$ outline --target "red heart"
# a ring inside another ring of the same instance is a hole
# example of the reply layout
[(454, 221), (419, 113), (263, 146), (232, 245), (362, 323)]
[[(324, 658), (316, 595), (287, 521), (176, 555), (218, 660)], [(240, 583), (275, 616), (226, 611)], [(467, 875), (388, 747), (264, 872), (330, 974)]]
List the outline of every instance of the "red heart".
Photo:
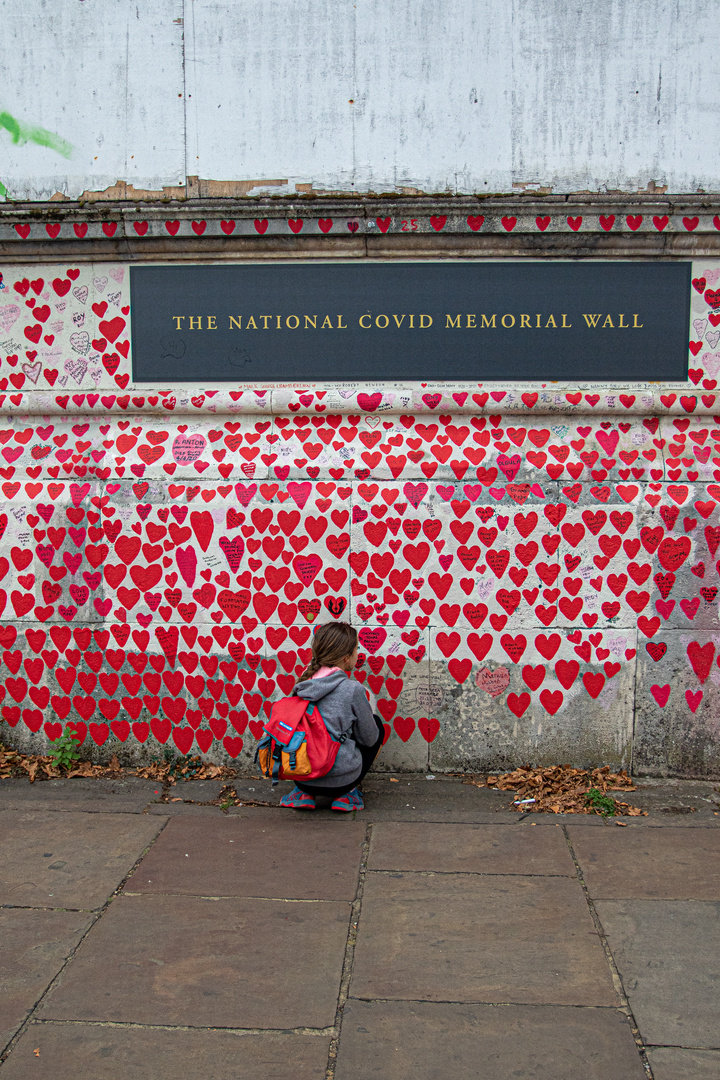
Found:
[(433, 741), (437, 735), (440, 729), (440, 722), (435, 718), (429, 718), (421, 717), (418, 722), (418, 729), (425, 740), (429, 743)]

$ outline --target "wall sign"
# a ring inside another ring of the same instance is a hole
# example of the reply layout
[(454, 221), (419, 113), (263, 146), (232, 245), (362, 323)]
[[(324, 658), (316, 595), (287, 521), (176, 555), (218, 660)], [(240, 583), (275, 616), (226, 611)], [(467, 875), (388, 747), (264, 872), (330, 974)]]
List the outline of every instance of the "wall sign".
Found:
[(476, 262), (452, 262), (177, 265), (132, 266), (131, 273), (133, 376), (135, 382), (368, 381), (406, 380), (628, 382), (687, 380), (690, 263), (590, 261)]

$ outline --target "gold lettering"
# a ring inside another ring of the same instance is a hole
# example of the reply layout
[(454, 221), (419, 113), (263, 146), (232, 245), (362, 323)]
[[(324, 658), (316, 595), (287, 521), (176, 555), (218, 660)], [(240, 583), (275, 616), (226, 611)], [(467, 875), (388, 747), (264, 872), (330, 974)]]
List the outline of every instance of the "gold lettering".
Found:
[(212, 330), (217, 329), (216, 320), (216, 316), (207, 316), (207, 329)]
[(348, 327), (342, 323), (342, 315), (338, 315), (337, 317), (338, 321), (337, 328), (340, 329), (347, 329)]
[(398, 316), (393, 314), (393, 318), (395, 322), (397, 327), (400, 328), (405, 317), (406, 317), (404, 313), (402, 316), (401, 315), (398, 322)]
[[(428, 328), (432, 325), (433, 321), (432, 316), (425, 314), (420, 314), (420, 328)], [(424, 322), (425, 319), (429, 320), (428, 322)]]
[(525, 314), (520, 314), (520, 328), (531, 328), (529, 315)]
[[(382, 314), (375, 317), (375, 323), (376, 327), (383, 329), (388, 327), (389, 323), (389, 319), (387, 315)], [(384, 322), (379, 321), (384, 319)]]
[(493, 314), (489, 321), (485, 314), (481, 314), (481, 328), (496, 328), (496, 314)]
[(638, 324), (637, 321), (638, 317), (638, 313), (634, 313), (634, 321), (632, 329), (633, 328), (642, 328), (644, 324)]
[(563, 313), (562, 316), (563, 321), (562, 324), (562, 328), (572, 328), (572, 324), (570, 324), (566, 322), (566, 317), (567, 317), (565, 313)]
[(242, 330), (242, 316), (238, 317), (229, 316), (229, 325), (228, 329), (232, 329), (234, 324), (237, 329)]
[(181, 330), (181, 326), (180, 323), (184, 320), (185, 316), (175, 316), (173, 317), (172, 317), (176, 323), (176, 330)]
[(333, 329), (333, 326), (330, 317), (326, 315), (321, 326), (321, 329), (328, 328)]
[(270, 315), (264, 315), (259, 317), (262, 321), (263, 319), (264, 324), (263, 329), (267, 330), (268, 328), (268, 324), (267, 326), (268, 320), (273, 317)]
[(446, 317), (446, 328), (460, 328), (461, 315), (459, 313), (454, 320), (449, 314)]
[[(192, 330), (198, 329), (202, 329), (202, 317), (197, 317), (189, 316), (189, 329)], [(197, 323), (197, 325), (194, 324)]]
[[(298, 316), (294, 315), (286, 316), (285, 323), (288, 329), (298, 329), (300, 321)], [(294, 325), (291, 325), (290, 319), (294, 319), (295, 321)]]
[(545, 329), (552, 325), (553, 328), (557, 328), (557, 325), (553, 315), (551, 314), (548, 319), (545, 325)]
[(624, 313), (620, 313), (619, 316), (619, 321), (618, 328), (630, 328), (629, 324), (625, 324), (623, 321), (624, 317)]
[(414, 328), (414, 314), (410, 314), (410, 327), (411, 329)]
[(257, 325), (255, 321), (254, 316), (250, 316), (246, 324), (246, 329), (258, 329)]
[(363, 329), (367, 329), (371, 328), (369, 322), (367, 326), (363, 323), (363, 319), (366, 318), (371, 319), (371, 314), (365, 314), (359, 317), (359, 324)]
[(608, 314), (603, 324), (603, 328), (607, 327), (614, 328), (614, 324), (610, 314)]
[[(504, 328), (512, 328), (515, 324), (515, 316), (509, 313), (502, 316), (501, 323)], [(513, 320), (508, 324), (506, 323), (506, 319)]]
[(476, 324), (475, 320), (476, 318), (475, 314), (466, 314), (466, 328), (476, 328)]
[(541, 328), (541, 316), (540, 314), (536, 314), (536, 328)]
[(313, 329), (317, 329), (317, 316), (312, 316), (305, 315), (304, 318), (305, 322), (304, 329), (309, 329), (308, 323)]
[(281, 329), (281, 317), (280, 315), (276, 315), (276, 319), (277, 323), (276, 327), (277, 329)]
[(588, 328), (596, 328), (599, 320), (602, 314), (583, 314), (583, 317), (585, 320)]

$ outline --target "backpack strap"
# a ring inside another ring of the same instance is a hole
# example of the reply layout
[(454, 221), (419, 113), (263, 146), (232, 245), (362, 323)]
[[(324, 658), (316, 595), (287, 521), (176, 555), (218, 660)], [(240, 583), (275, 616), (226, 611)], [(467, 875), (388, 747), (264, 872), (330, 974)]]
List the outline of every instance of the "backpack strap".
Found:
[[(322, 713), (318, 705), (312, 702), (310, 702), (307, 707), (306, 712), (307, 715), (311, 716), (316, 709), (317, 711), (324, 723), (325, 723)], [(349, 736), (349, 732), (344, 733), (337, 737), (330, 732), (327, 728), (327, 724), (325, 724), (328, 733), (333, 740), (341, 745), (346, 741)]]

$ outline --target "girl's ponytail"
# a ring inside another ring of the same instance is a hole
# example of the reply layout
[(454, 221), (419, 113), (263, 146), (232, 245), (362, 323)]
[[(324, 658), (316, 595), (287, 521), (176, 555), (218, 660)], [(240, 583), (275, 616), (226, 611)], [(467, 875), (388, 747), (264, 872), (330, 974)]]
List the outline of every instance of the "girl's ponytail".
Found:
[(347, 623), (334, 622), (325, 624), (318, 628), (313, 639), (312, 650), (312, 656), (309, 664), (298, 680), (298, 683), (311, 678), (324, 666), (332, 667), (338, 666), (340, 661), (352, 653), (356, 647), (358, 637), (356, 629)]

